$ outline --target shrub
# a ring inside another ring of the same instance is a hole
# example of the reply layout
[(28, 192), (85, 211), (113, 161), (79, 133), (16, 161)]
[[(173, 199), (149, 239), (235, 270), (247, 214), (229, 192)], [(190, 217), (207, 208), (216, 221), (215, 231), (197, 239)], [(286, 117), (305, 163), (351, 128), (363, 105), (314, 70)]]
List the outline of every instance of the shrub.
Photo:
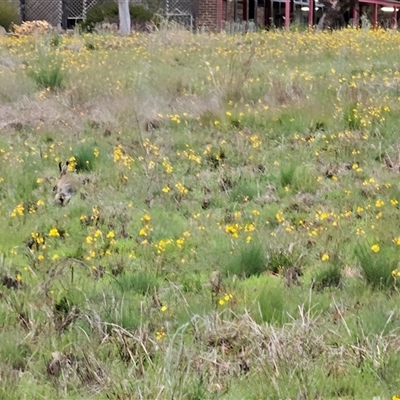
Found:
[(3, 26), (7, 31), (11, 28), (12, 24), (18, 24), (20, 23), (20, 19), (18, 9), (16, 3), (6, 1), (4, 2), (0, 2), (0, 26)]
[[(95, 28), (96, 24), (104, 22), (113, 23), (119, 23), (118, 8), (118, 4), (114, 2), (112, 2), (99, 5), (95, 6), (87, 12), (85, 23), (84, 21), (82, 25), (83, 30), (91, 32)], [(131, 23), (144, 23), (150, 21), (153, 17), (153, 13), (144, 7), (142, 6), (130, 5)]]

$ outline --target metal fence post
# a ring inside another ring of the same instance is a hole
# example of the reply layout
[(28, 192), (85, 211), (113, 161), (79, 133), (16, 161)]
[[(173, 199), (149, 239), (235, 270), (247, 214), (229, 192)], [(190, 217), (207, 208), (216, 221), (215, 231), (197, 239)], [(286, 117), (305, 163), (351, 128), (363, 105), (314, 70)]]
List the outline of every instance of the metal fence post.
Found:
[(68, 17), (69, 11), (68, 0), (61, 0), (62, 2), (61, 25), (64, 30), (68, 29)]
[(22, 21), (25, 21), (26, 19), (26, 0), (20, 0), (20, 16)]

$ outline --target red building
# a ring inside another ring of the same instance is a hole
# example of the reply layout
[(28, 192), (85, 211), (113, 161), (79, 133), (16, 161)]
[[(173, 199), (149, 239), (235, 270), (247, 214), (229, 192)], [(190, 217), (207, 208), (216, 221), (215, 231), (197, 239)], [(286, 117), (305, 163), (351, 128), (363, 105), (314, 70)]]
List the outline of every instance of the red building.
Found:
[[(324, 5), (315, 0), (198, 0), (198, 11), (196, 17), (196, 23), (197, 27), (205, 26), (210, 30), (222, 30), (226, 28), (227, 24), (235, 23), (252, 22), (259, 27), (289, 27), (291, 23), (302, 24), (313, 26), (317, 24), (324, 11)], [(400, 7), (400, 2), (389, 0), (359, 0), (357, 6), (346, 11), (347, 17), (343, 19), (346, 25), (350, 23), (356, 25), (360, 25), (360, 16), (364, 14), (368, 17), (373, 27), (377, 27), (382, 21), (389, 21), (386, 27), (397, 27), (397, 12)]]

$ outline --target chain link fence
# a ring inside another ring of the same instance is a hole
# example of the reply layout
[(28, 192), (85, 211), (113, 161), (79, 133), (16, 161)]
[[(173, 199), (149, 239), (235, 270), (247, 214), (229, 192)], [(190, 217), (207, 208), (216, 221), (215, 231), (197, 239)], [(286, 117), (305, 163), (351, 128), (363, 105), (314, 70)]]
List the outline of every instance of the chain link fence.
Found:
[[(20, 9), (21, 19), (25, 21), (44, 20), (55, 26), (61, 26), (65, 28), (73, 26), (78, 21), (84, 21), (88, 10), (98, 4), (103, 4), (108, 0), (20, 0)], [(164, 14), (167, 18), (193, 29), (194, 20), (198, 9), (199, 0), (129, 0), (132, 5), (141, 5), (155, 12)]]
[[(106, 0), (20, 0), (20, 9), (21, 19), (24, 21), (41, 20), (45, 20), (54, 26), (61, 26), (64, 28), (69, 28), (79, 21), (84, 21), (88, 10), (98, 4), (103, 4)], [(199, 0), (130, 0), (130, 4), (141, 5), (156, 12), (162, 13), (169, 19), (193, 29), (194, 21), (198, 8)]]
[(193, 30), (194, 24), (194, 18), (197, 12), (198, 6), (198, 1), (182, 0), (166, 0), (165, 9), (166, 17), (170, 20), (174, 21), (181, 25), (187, 26), (191, 30)]

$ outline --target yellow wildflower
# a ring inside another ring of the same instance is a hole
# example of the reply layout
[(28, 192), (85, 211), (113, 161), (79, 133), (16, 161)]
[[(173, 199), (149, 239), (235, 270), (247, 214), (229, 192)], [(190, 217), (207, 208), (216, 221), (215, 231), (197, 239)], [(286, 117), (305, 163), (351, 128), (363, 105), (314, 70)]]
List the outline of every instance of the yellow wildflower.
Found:
[(374, 244), (376, 245), (371, 246), (371, 250), (376, 253), (380, 251), (380, 246), (378, 244)]

